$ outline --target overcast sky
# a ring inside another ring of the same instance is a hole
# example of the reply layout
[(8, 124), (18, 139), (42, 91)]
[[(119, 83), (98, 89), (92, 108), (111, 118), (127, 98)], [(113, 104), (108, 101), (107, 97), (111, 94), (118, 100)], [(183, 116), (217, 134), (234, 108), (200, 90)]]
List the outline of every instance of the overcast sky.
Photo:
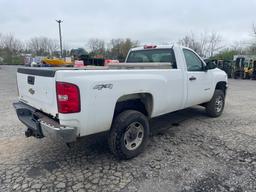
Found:
[(23, 40), (27, 40), (32, 37), (39, 36), (44, 36), (58, 39), (58, 27), (55, 20), (60, 19), (64, 20), (62, 25), (64, 42), (71, 48), (85, 45), (87, 40), (91, 38), (99, 38), (107, 41), (113, 38), (124, 38), (128, 37), (134, 40), (138, 40), (142, 43), (150, 42), (155, 43), (176, 42), (186, 34), (192, 32), (199, 35), (204, 32), (218, 32), (223, 38), (226, 43), (229, 44), (234, 41), (246, 41), (251, 38), (252, 24), (256, 22), (256, 0), (157, 0), (153, 1), (147, 0), (90, 0), (92, 1), (81, 0), (0, 0), (0, 33), (11, 33)]

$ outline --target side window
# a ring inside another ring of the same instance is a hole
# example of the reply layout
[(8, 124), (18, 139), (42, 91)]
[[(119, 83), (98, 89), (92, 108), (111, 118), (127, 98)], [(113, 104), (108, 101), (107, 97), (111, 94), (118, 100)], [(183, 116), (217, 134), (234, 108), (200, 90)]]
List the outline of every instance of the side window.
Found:
[(191, 51), (187, 49), (183, 49), (183, 51), (185, 58), (187, 66), (187, 70), (190, 71), (202, 71), (203, 69), (203, 64), (202, 62), (196, 54)]

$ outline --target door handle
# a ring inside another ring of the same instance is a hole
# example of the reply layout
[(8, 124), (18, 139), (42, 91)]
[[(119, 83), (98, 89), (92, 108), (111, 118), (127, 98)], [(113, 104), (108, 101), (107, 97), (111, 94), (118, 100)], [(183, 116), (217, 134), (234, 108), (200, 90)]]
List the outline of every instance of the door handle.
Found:
[(196, 77), (192, 76), (188, 79), (191, 81), (196, 80)]

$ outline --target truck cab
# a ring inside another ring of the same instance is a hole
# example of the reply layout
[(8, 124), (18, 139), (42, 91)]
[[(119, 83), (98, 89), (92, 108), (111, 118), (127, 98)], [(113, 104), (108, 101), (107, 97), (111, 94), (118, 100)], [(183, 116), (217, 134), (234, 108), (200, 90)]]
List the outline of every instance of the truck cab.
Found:
[(183, 98), (178, 97), (176, 101), (172, 99), (175, 103), (179, 103), (179, 108), (184, 108), (208, 101), (212, 96), (216, 86), (213, 80), (215, 77), (217, 78), (219, 72), (224, 78), (225, 83), (225, 74), (221, 72), (213, 66), (207, 65), (204, 61), (196, 52), (189, 48), (180, 46), (169, 46), (145, 45), (147, 46), (131, 49), (128, 54), (126, 60), (127, 63), (170, 63), (172, 68), (171, 72), (174, 74), (179, 74), (183, 77), (175, 80), (175, 84), (187, 89), (181, 90), (176, 89), (176, 91), (179, 91), (178, 95), (184, 95)]

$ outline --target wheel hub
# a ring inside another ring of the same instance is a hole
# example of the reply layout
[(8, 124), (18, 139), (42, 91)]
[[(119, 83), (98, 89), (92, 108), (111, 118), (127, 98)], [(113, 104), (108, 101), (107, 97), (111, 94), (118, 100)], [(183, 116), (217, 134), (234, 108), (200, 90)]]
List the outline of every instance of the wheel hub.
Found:
[(219, 112), (222, 110), (223, 106), (223, 99), (220, 95), (218, 98), (217, 96), (215, 103), (216, 111)]
[(125, 147), (129, 150), (134, 150), (138, 148), (141, 144), (143, 140), (144, 134), (144, 129), (141, 123), (137, 122), (133, 122), (128, 126), (126, 131), (124, 135), (124, 143)]

